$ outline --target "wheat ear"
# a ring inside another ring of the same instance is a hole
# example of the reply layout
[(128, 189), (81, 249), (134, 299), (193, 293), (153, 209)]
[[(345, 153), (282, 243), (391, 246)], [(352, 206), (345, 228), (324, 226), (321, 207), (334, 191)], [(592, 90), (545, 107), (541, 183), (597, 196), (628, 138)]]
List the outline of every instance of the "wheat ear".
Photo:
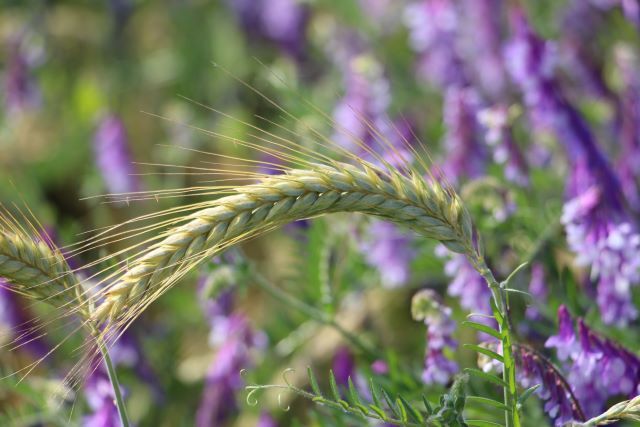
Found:
[(92, 314), (96, 323), (132, 320), (138, 313), (138, 309), (159, 296), (158, 289), (164, 290), (201, 261), (221, 252), (232, 244), (288, 222), (335, 212), (358, 212), (374, 215), (412, 229), (422, 235), (442, 241), (449, 248), (459, 253), (475, 254), (470, 217), (454, 191), (433, 181), (428, 183), (416, 173), (401, 174), (396, 171), (386, 171), (365, 163), (355, 166), (335, 162), (333, 166), (315, 165), (308, 170), (291, 170), (284, 174), (271, 177), (264, 177), (259, 183), (236, 188), (237, 194), (212, 201), (208, 207), (184, 217), (185, 223), (164, 233), (161, 240), (142, 252), (129, 266), (116, 283), (106, 290), (103, 301)]
[(51, 248), (47, 243), (20, 232), (0, 230), (0, 276), (6, 279), (12, 286), (12, 290), (31, 298), (47, 302), (58, 307), (67, 306), (78, 307), (78, 301), (82, 300), (82, 289), (75, 276), (71, 271), (66, 262), (63, 255), (57, 250)]

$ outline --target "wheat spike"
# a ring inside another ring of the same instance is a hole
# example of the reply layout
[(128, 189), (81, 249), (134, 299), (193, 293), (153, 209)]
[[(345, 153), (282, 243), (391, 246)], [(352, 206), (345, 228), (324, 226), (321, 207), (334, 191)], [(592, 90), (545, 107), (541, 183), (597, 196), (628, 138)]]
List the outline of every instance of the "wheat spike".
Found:
[(5, 278), (12, 286), (12, 290), (31, 298), (47, 302), (57, 307), (68, 305), (76, 308), (81, 295), (81, 287), (68, 266), (62, 254), (57, 250), (52, 249), (45, 241), (34, 238), (20, 231), (14, 231), (0, 230), (0, 277)]
[(428, 183), (417, 174), (402, 175), (396, 171), (386, 171), (361, 161), (358, 166), (336, 163), (332, 165), (315, 165), (307, 170), (289, 170), (285, 174), (264, 178), (258, 183), (237, 188), (234, 195), (220, 198), (209, 203), (206, 208), (193, 213), (184, 218), (185, 223), (164, 233), (161, 239), (132, 260), (117, 282), (106, 290), (103, 301), (92, 314), (95, 323), (131, 321), (145, 307), (185, 273), (203, 260), (219, 253), (237, 242), (292, 221), (337, 212), (358, 212), (374, 215), (412, 229), (421, 235), (441, 241), (454, 251), (475, 256), (470, 218), (454, 191), (435, 182)]

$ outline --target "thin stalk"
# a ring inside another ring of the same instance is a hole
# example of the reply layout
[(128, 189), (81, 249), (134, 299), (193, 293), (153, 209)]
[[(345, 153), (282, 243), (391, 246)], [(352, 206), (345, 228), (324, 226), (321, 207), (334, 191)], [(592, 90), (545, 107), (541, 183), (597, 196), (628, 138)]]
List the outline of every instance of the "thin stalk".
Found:
[(121, 391), (116, 371), (110, 358), (108, 350), (102, 340), (97, 336), (96, 338), (107, 372), (111, 384), (113, 389), (115, 398), (114, 402), (117, 408), (119, 416), (121, 421), (122, 427), (130, 427), (125, 404)]
[(333, 318), (329, 317), (324, 313), (292, 296), (286, 292), (275, 286), (252, 266), (250, 266), (249, 270), (254, 279), (259, 286), (270, 295), (277, 300), (305, 314), (305, 315), (319, 323), (332, 327), (354, 346), (374, 360), (380, 358), (379, 354), (356, 335), (347, 330)]
[(490, 288), (496, 309), (494, 313), (499, 325), (499, 329), (502, 339), (502, 355), (504, 360), (503, 367), (503, 380), (507, 385), (503, 387), (504, 401), (505, 405), (511, 410), (505, 412), (505, 423), (506, 427), (521, 427), (517, 404), (516, 371), (515, 362), (512, 346), (513, 342), (512, 338), (513, 334), (510, 325), (508, 313), (508, 306), (501, 288), (490, 269), (486, 265), (484, 259), (475, 259), (473, 263), (475, 267), (485, 280)]

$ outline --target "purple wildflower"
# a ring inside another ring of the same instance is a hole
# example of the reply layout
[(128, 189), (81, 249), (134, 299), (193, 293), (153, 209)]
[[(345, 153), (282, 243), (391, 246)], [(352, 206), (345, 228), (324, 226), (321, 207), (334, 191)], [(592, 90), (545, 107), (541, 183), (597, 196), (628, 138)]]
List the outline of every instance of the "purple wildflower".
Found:
[(544, 266), (539, 263), (533, 263), (531, 271), (531, 279), (529, 285), (529, 293), (538, 304), (527, 307), (526, 313), (526, 317), (533, 320), (541, 318), (538, 306), (546, 303), (548, 295), (548, 289), (546, 285)]
[(447, 151), (447, 156), (442, 168), (446, 177), (454, 183), (459, 182), (461, 178), (473, 179), (483, 175), (486, 167), (486, 151), (482, 143), (480, 128), (477, 119), (478, 112), (481, 106), (481, 101), (476, 91), (470, 88), (464, 88), (456, 86), (446, 89), (444, 105), (444, 119), (447, 130), (445, 137), (445, 144)]
[(459, 298), (461, 307), (473, 313), (490, 315), (492, 314), (490, 303), (491, 294), (489, 289), (481, 275), (477, 272), (469, 262), (464, 255), (452, 253), (443, 246), (438, 246), (436, 252), (438, 256), (448, 258), (445, 267), (445, 272), (452, 280), (447, 289), (449, 295)]
[(344, 391), (344, 395), (346, 396), (349, 388), (349, 380), (350, 378), (359, 394), (368, 400), (371, 397), (366, 378), (358, 371), (354, 357), (350, 350), (344, 346), (340, 346), (335, 353), (332, 362), (332, 371), (335, 377), (337, 385)]
[(548, 338), (545, 344), (545, 347), (556, 348), (558, 358), (563, 361), (567, 360), (569, 357), (574, 358), (577, 354), (578, 350), (578, 343), (574, 332), (573, 321), (565, 305), (561, 305), (558, 310), (558, 326), (559, 334)]
[(208, 427), (218, 425), (229, 418), (237, 409), (237, 404), (234, 395), (244, 385), (240, 374), (241, 370), (249, 366), (252, 361), (251, 353), (252, 349), (264, 346), (264, 337), (260, 333), (253, 330), (246, 316), (234, 311), (234, 296), (233, 291), (229, 289), (222, 291), (216, 299), (207, 298), (212, 284), (207, 282), (207, 277), (202, 277), (199, 283), (199, 290), (202, 297), (202, 308), (211, 327), (211, 331), (209, 339), (210, 345), (216, 349), (216, 355), (206, 375), (204, 390), (196, 416), (196, 426), (201, 427)]
[(309, 17), (308, 8), (294, 0), (228, 0), (227, 2), (248, 36), (254, 39), (265, 40), (275, 44), (284, 52), (299, 62), (306, 60), (306, 29)]
[(419, 56), (418, 73), (434, 86), (442, 88), (454, 85), (464, 85), (468, 81), (459, 52), (458, 29), (460, 25), (460, 18), (455, 2), (451, 0), (421, 0), (408, 5), (405, 11), (405, 22), (409, 30), (411, 47)]
[(640, 68), (637, 57), (631, 47), (625, 45), (621, 45), (616, 48), (615, 53), (616, 64), (623, 83), (622, 93), (620, 97), (621, 109), (619, 136), (621, 143), (621, 149), (618, 161), (618, 167), (622, 187), (627, 199), (634, 209), (640, 210), (640, 199), (638, 183), (640, 176), (640, 79), (638, 75)]
[(574, 332), (572, 319), (565, 307), (561, 306), (558, 313), (560, 325), (559, 335), (549, 338), (546, 347), (556, 347), (559, 359), (568, 361), (569, 371), (568, 378), (575, 395), (585, 411), (587, 416), (593, 416), (599, 413), (608, 399), (617, 395), (634, 396), (640, 391), (640, 359), (634, 354), (611, 341), (598, 335), (589, 328), (582, 319), (578, 319), (578, 336)]
[(580, 407), (576, 403), (568, 384), (554, 366), (540, 354), (524, 346), (516, 346), (515, 355), (518, 367), (517, 381), (524, 388), (528, 388), (538, 384), (542, 386), (535, 392), (544, 403), (544, 411), (554, 422), (554, 426), (559, 427), (573, 420), (578, 421), (585, 421)]
[(437, 294), (433, 290), (425, 289), (414, 295), (411, 306), (412, 316), (415, 320), (423, 321), (427, 327), (427, 346), (422, 379), (425, 384), (447, 384), (459, 369), (457, 363), (446, 356), (444, 352), (453, 350), (457, 347), (457, 343), (452, 337), (456, 325), (452, 318), (452, 309), (442, 304)]
[(480, 110), (477, 115), (477, 120), (485, 128), (485, 140), (489, 146), (493, 148), (493, 159), (496, 163), (504, 165), (504, 173), (506, 178), (510, 181), (521, 186), (527, 186), (529, 182), (528, 170), (528, 166), (523, 154), (514, 139), (512, 129), (509, 123), (509, 113), (507, 108), (501, 104), (497, 106)]
[(94, 138), (94, 145), (96, 162), (109, 192), (113, 194), (119, 194), (139, 191), (140, 187), (138, 177), (134, 176), (135, 172), (128, 143), (127, 133), (123, 122), (116, 115), (109, 115), (102, 119), (96, 132)]
[(82, 427), (120, 427), (121, 424), (117, 408), (115, 404), (115, 397), (113, 387), (103, 366), (100, 360), (100, 364), (91, 374), (85, 384), (84, 391), (84, 395), (91, 412), (90, 414), (83, 417), (82, 422)]
[(256, 425), (256, 427), (278, 427), (278, 424), (276, 420), (267, 413), (266, 412), (262, 412), (260, 416)]
[(393, 123), (386, 114), (391, 102), (390, 85), (384, 75), (382, 66), (359, 46), (357, 41), (347, 40), (353, 46), (333, 56), (342, 71), (344, 82), (345, 94), (335, 107), (333, 115), (336, 131), (333, 137), (334, 141), (347, 152), (355, 154), (373, 163), (381, 165), (386, 162), (393, 166), (401, 166), (412, 161), (412, 154), (406, 145), (412, 138), (411, 131), (404, 121)]
[(410, 279), (410, 263), (415, 257), (415, 252), (411, 245), (412, 240), (409, 234), (390, 223), (382, 221), (374, 221), (366, 228), (366, 235), (360, 245), (360, 249), (364, 256), (367, 263), (378, 270), (384, 287), (391, 288), (395, 288), (403, 285)]
[(640, 238), (624, 207), (624, 197), (619, 181), (597, 144), (584, 119), (579, 113), (565, 98), (553, 75), (552, 55), (548, 45), (535, 34), (522, 14), (515, 14), (516, 35), (507, 49), (512, 77), (520, 86), (524, 94), (525, 102), (530, 109), (536, 125), (552, 130), (564, 148), (571, 163), (571, 172), (567, 187), (568, 201), (563, 210), (562, 221), (566, 229), (568, 245), (578, 256), (578, 263), (591, 266), (592, 277), (597, 281), (598, 303), (605, 322), (623, 325), (637, 317), (637, 312), (630, 302), (630, 287), (640, 280), (638, 271), (640, 267)]
[(5, 96), (4, 102), (7, 113), (15, 113), (37, 107), (41, 101), (39, 90), (32, 76), (32, 65), (24, 51), (24, 40), (20, 37), (10, 43), (7, 67), (3, 79), (3, 84)]
[(13, 339), (16, 346), (23, 348), (34, 356), (39, 358), (47, 354), (49, 347), (39, 333), (38, 325), (27, 309), (22, 298), (14, 292), (11, 291), (9, 285), (4, 279), (0, 278), (0, 342), (5, 342), (5, 340)]
[(465, 0), (461, 2), (463, 15), (462, 19), (464, 24), (460, 31), (461, 32), (463, 57), (468, 58), (474, 76), (478, 81), (478, 87), (491, 99), (499, 99), (505, 94), (507, 80), (502, 57), (502, 43), (501, 12), (504, 8), (504, 0)]

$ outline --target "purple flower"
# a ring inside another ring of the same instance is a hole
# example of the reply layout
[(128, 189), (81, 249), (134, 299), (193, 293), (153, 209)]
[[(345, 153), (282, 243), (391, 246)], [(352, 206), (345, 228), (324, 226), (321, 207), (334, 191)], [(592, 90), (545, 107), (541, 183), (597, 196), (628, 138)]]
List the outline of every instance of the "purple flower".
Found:
[(5, 107), (8, 113), (15, 113), (34, 108), (40, 105), (41, 101), (40, 93), (32, 75), (32, 65), (25, 53), (23, 37), (17, 37), (14, 41), (9, 44), (9, 50), (5, 72), (3, 77), (4, 97)]
[(617, 164), (623, 190), (629, 202), (635, 210), (640, 210), (640, 199), (638, 183), (640, 176), (640, 84), (638, 60), (631, 46), (621, 45), (615, 49), (615, 61), (623, 83), (623, 88), (620, 97), (620, 116), (619, 137), (621, 144), (621, 148)]
[(462, 178), (473, 179), (483, 175), (486, 167), (487, 154), (484, 146), (477, 117), (481, 104), (480, 98), (474, 89), (452, 86), (445, 91), (444, 112), (444, 119), (446, 127), (445, 144), (447, 154), (442, 168), (446, 178), (455, 183), (459, 182)]
[(463, 25), (461, 31), (463, 57), (469, 60), (474, 79), (478, 81), (478, 87), (490, 98), (495, 100), (504, 96), (507, 82), (502, 55), (502, 38), (501, 11), (504, 10), (505, 0), (500, 0), (462, 0)]
[(424, 289), (414, 295), (411, 306), (412, 316), (415, 320), (423, 321), (427, 327), (427, 346), (422, 377), (424, 384), (447, 384), (459, 369), (456, 362), (445, 356), (445, 351), (454, 351), (458, 344), (452, 337), (456, 325), (452, 318), (452, 310), (441, 302), (439, 297), (433, 290)]
[(13, 339), (13, 345), (23, 348), (34, 356), (39, 358), (47, 354), (49, 347), (40, 334), (40, 329), (35, 320), (28, 311), (21, 297), (14, 292), (10, 290), (10, 284), (0, 277), (0, 343)]
[(267, 413), (266, 412), (262, 412), (260, 416), (256, 425), (256, 427), (278, 427), (278, 424), (276, 420)]
[(410, 264), (415, 257), (415, 252), (412, 246), (412, 240), (409, 234), (390, 223), (382, 221), (374, 221), (369, 225), (365, 231), (366, 235), (360, 243), (360, 249), (364, 256), (367, 263), (378, 270), (384, 287), (391, 288), (395, 288), (403, 285), (410, 279)]
[(101, 363), (92, 373), (85, 384), (84, 391), (84, 395), (91, 412), (90, 414), (83, 417), (82, 422), (82, 427), (121, 427), (121, 424), (117, 408), (115, 404), (115, 397), (112, 385)]
[(592, 278), (597, 282), (598, 302), (605, 322), (624, 325), (638, 316), (630, 300), (630, 286), (639, 281), (638, 272), (640, 265), (640, 240), (633, 223), (624, 209), (624, 196), (618, 179), (596, 142), (583, 117), (565, 98), (553, 75), (553, 55), (548, 45), (533, 32), (522, 13), (514, 15), (516, 35), (509, 45), (510, 70), (513, 78), (520, 86), (536, 125), (553, 131), (566, 152), (571, 164), (571, 170), (567, 186), (568, 201), (563, 210), (562, 221), (567, 233), (567, 240), (570, 247), (578, 256), (577, 263), (591, 267)]
[(469, 262), (464, 255), (451, 253), (443, 246), (437, 246), (436, 255), (449, 258), (445, 265), (445, 272), (452, 280), (447, 289), (449, 295), (459, 298), (461, 307), (473, 313), (491, 315), (492, 313), (490, 303), (491, 293), (483, 278), (474, 268)]
[(559, 312), (560, 330), (559, 335), (550, 338), (546, 345), (557, 349), (559, 358), (567, 361), (569, 372), (568, 379), (574, 393), (584, 410), (586, 415), (590, 417), (596, 415), (602, 411), (608, 399), (620, 395), (631, 397), (635, 396), (640, 390), (640, 359), (634, 354), (611, 341), (598, 335), (588, 327), (582, 319), (578, 319), (578, 336), (575, 335), (572, 322), (567, 310), (561, 305)]
[(306, 29), (309, 17), (308, 8), (294, 0), (226, 0), (247, 34), (252, 38), (265, 40), (275, 44), (284, 52), (289, 55), (297, 61), (301, 62), (306, 59)]
[(480, 110), (477, 115), (478, 122), (484, 127), (485, 133), (485, 140), (489, 146), (493, 148), (493, 160), (498, 164), (504, 165), (504, 173), (506, 178), (510, 181), (521, 186), (527, 186), (529, 182), (528, 170), (528, 166), (523, 154), (515, 141), (509, 119), (508, 109), (502, 105), (498, 105), (494, 107)]
[(517, 379), (521, 387), (528, 388), (537, 384), (541, 386), (536, 392), (539, 398), (545, 402), (544, 407), (545, 412), (554, 422), (554, 426), (560, 427), (573, 420), (584, 421), (584, 416), (580, 408), (576, 403), (569, 386), (561, 375), (550, 362), (545, 359), (538, 353), (524, 346), (517, 346), (515, 350), (516, 361), (518, 368)]
[(529, 292), (537, 304), (526, 308), (526, 317), (532, 320), (540, 319), (541, 316), (538, 307), (546, 303), (548, 295), (548, 290), (546, 284), (544, 267), (539, 263), (532, 264), (531, 279), (529, 285)]
[(421, 0), (408, 5), (405, 11), (405, 22), (409, 30), (411, 47), (419, 56), (418, 73), (434, 86), (444, 88), (454, 85), (465, 85), (468, 80), (459, 51), (458, 31), (460, 24), (459, 12), (454, 1), (450, 0)]
[(570, 356), (573, 357), (578, 353), (578, 345), (573, 326), (573, 321), (565, 305), (561, 305), (558, 310), (558, 325), (559, 334), (548, 338), (545, 344), (545, 347), (556, 348), (558, 358), (563, 361), (568, 359)]
[(110, 115), (102, 119), (95, 134), (94, 139), (95, 159), (104, 181), (109, 192), (113, 194), (119, 194), (139, 191), (140, 185), (138, 178), (135, 174), (135, 169), (133, 165), (126, 131), (124, 124), (116, 115)]
[[(219, 425), (237, 411), (237, 403), (235, 399), (235, 394), (243, 385), (243, 381), (240, 375), (241, 370), (250, 366), (252, 362), (251, 351), (264, 346), (264, 336), (252, 328), (247, 318), (234, 310), (234, 292), (230, 289), (222, 290), (216, 289), (219, 294), (217, 298), (212, 299), (208, 297), (214, 284), (208, 282), (207, 277), (203, 276), (199, 283), (199, 291), (202, 302), (203, 311), (211, 327), (210, 344), (217, 351), (206, 375), (203, 393), (196, 417), (196, 427), (209, 427)], [(224, 264), (221, 268), (231, 267)]]

